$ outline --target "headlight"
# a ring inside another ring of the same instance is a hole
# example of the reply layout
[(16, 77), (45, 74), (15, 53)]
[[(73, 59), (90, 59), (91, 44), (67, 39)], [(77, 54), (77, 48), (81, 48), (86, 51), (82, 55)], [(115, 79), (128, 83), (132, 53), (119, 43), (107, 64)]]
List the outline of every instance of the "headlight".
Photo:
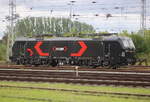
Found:
[(125, 52), (122, 52), (121, 56), (124, 57), (125, 57)]

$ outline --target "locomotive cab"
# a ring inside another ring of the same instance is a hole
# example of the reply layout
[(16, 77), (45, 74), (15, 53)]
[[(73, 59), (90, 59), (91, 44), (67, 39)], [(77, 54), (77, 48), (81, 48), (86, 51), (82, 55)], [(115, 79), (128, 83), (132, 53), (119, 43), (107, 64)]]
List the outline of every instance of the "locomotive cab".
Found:
[(136, 60), (135, 59), (135, 55), (134, 57), (135, 53), (135, 47), (133, 42), (131, 38), (125, 37), (123, 37), (121, 38), (123, 50), (122, 51), (121, 56), (123, 60), (126, 65), (131, 64), (135, 64)]
[(117, 67), (131, 64), (135, 64), (136, 60), (135, 59), (135, 47), (133, 43), (132, 39), (128, 38), (129, 37), (113, 36), (109, 36), (111, 37), (106, 37), (103, 42), (104, 42), (104, 62), (106, 62), (108, 63), (104, 65), (107, 66), (109, 66), (113, 68), (117, 68)]
[(132, 40), (131, 39), (131, 38), (124, 37), (123, 39), (122, 37), (122, 41), (124, 49), (136, 50), (135, 49), (135, 47)]

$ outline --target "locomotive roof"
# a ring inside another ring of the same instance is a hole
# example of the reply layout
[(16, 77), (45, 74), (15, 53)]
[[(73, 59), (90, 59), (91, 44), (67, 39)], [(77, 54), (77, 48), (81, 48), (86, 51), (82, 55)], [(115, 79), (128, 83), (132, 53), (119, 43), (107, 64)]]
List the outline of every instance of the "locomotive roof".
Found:
[(49, 41), (64, 41), (69, 40), (67, 41), (71, 40), (75, 41), (82, 40), (86, 40), (90, 41), (88, 40), (94, 41), (92, 40), (101, 41), (114, 41), (122, 39), (127, 39), (128, 37), (114, 36), (109, 36), (109, 37), (95, 38), (86, 38), (72, 37), (58, 37), (45, 39), (37, 38), (19, 38), (15, 40), (18, 41), (36, 41), (40, 40)]
[(103, 38), (107, 41), (110, 40), (108, 41), (115, 40), (119, 40), (130, 39), (129, 37), (119, 36), (114, 36), (112, 37), (107, 37)]
[[(94, 40), (91, 38), (86, 38), (72, 37), (56, 37), (54, 38), (43, 39), (39, 38), (19, 38), (15, 40), (18, 41), (35, 41), (39, 40), (50, 41), (59, 41), (72, 40), (76, 41), (79, 40)], [(102, 39), (97, 39), (100, 40)]]

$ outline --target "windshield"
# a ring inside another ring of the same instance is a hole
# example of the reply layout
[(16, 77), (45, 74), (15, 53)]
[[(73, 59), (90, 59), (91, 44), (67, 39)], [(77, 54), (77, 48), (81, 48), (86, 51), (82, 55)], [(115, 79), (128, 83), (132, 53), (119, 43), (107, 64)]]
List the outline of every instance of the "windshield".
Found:
[(123, 44), (125, 48), (131, 48), (135, 49), (135, 47), (132, 40), (130, 39), (123, 39)]
[(135, 49), (135, 47), (133, 41), (130, 39), (128, 40), (129, 42), (130, 47)]
[(124, 38), (123, 43), (124, 47), (127, 48), (129, 47), (128, 41), (125, 39)]

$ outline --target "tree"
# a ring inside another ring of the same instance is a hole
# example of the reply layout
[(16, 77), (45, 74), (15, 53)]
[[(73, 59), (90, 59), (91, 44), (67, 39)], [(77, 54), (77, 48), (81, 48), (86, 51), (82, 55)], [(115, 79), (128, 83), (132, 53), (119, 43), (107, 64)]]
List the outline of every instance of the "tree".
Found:
[(144, 53), (148, 51), (146, 40), (144, 39), (145, 38), (137, 34), (133, 34), (129, 36), (132, 38), (132, 39), (135, 45), (137, 53)]
[[(17, 37), (21, 36), (25, 36), (29, 37), (41, 34), (62, 34), (60, 35), (70, 34), (70, 36), (75, 35), (79, 35), (77, 34), (85, 32), (87, 33), (91, 33), (96, 31), (94, 30), (93, 26), (89, 25), (85, 23), (83, 23), (76, 21), (71, 21), (70, 19), (62, 18), (52, 18), (36, 17), (28, 17), (23, 19), (22, 19), (18, 21), (17, 22), (14, 28), (15, 36)], [(6, 30), (9, 31), (9, 28)]]
[(5, 58), (6, 52), (6, 46), (4, 44), (0, 43), (0, 60), (5, 60), (6, 56)]

